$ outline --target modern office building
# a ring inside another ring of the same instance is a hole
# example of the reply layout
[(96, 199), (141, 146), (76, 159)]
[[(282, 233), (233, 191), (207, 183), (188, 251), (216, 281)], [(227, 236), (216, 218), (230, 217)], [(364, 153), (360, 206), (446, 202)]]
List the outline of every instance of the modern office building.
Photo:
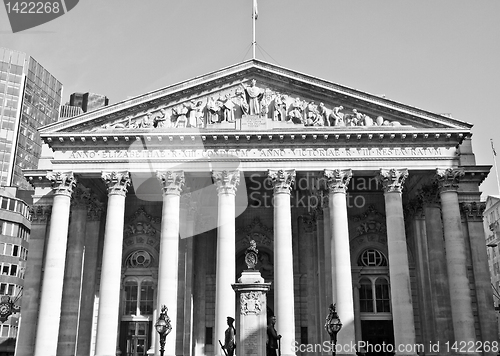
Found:
[[(165, 304), (173, 330), (166, 336), (165, 355), (224, 355), (218, 341), (224, 340), (228, 316), (235, 317), (239, 348), (263, 346), (262, 330), (243, 327), (240, 321), (276, 315), (276, 329), (281, 336), (281, 355), (332, 355), (324, 325), (330, 304), (334, 302), (343, 327), (338, 334), (339, 355), (355, 355), (354, 345), (372, 344), (378, 349), (391, 344), (397, 355), (456, 355), (462, 345), (491, 345), (498, 342), (486, 252), (479, 186), (492, 167), (476, 165), (471, 138), (471, 123), (406, 105), (255, 59), (244, 62), (63, 121), (47, 125), (39, 133), (50, 148), (37, 169), (26, 173), (35, 188), (31, 240), (38, 248), (30, 250), (27, 266), (17, 356), (74, 355), (145, 355), (148, 351), (159, 356), (159, 337), (154, 327)], [(256, 276), (249, 292), (234, 293), (242, 286), (240, 275), (249, 268), (245, 253), (254, 241), (258, 252), (256, 268), (266, 283)], [(497, 354), (491, 347), (484, 355)]]
[(38, 162), (41, 152), (41, 140), (37, 130), (41, 126), (58, 121), (62, 90), (62, 84), (37, 61), (27, 54), (4, 48), (0, 48), (0, 186), (12, 186), (22, 189), (33, 189), (23, 177), (22, 169), (34, 169), (38, 166)]
[(0, 355), (14, 355), (15, 346), (18, 329), (18, 324), (20, 315), (19, 308), (21, 304), (21, 300), (28, 249), (28, 244), (31, 225), (30, 220), (30, 213), (28, 204), (22, 200), (16, 197), (17, 188), (7, 187), (0, 187), (0, 323)]
[(108, 105), (109, 100), (106, 96), (98, 94), (92, 93), (86, 92), (88, 93), (74, 93), (70, 95), (70, 100), (69, 105), (73, 106), (77, 106), (81, 108), (85, 112), (89, 112)]
[(71, 117), (79, 115), (84, 113), (84, 112), (81, 107), (77, 106), (74, 106), (67, 104), (63, 105), (61, 105), (60, 109), (60, 113), (59, 115), (60, 119), (68, 118)]

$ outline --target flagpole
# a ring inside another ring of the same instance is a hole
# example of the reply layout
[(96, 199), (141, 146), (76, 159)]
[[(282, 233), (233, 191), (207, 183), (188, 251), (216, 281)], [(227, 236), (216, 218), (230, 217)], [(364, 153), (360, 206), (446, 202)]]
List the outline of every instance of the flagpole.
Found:
[(498, 170), (496, 162), (496, 152), (494, 148), (493, 141), (494, 140), (490, 139), (492, 151), (494, 163), (496, 177), (498, 193), (500, 196), (500, 183), (499, 179)]
[(257, 7), (256, 1), (258, 0), (253, 0), (252, 10), (253, 28), (253, 39), (252, 43), (253, 51), (253, 59), (255, 59), (256, 55), (256, 48), (255, 50), (256, 44), (256, 36), (255, 31), (256, 23), (256, 5)]

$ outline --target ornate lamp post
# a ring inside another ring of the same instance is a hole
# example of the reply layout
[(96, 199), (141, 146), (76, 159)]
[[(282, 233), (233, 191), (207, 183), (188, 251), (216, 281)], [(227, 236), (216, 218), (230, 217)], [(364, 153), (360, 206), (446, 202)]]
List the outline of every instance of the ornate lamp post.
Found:
[(166, 336), (171, 332), (172, 328), (171, 324), (170, 319), (167, 314), (168, 309), (164, 304), (161, 309), (161, 312), (155, 325), (156, 331), (158, 332), (160, 339), (160, 355), (162, 356), (164, 355), (164, 351)]
[(342, 324), (340, 319), (336, 311), (336, 305), (332, 304), (329, 307), (329, 313), (326, 319), (325, 328), (330, 336), (332, 347), (332, 356), (335, 356), (336, 352), (337, 334), (342, 329)]

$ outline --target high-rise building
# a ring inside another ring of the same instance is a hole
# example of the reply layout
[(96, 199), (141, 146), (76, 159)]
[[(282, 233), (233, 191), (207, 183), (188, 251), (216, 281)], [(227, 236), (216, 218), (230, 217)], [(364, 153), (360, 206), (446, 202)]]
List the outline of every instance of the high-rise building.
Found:
[(78, 107), (82, 108), (83, 112), (89, 112), (108, 105), (109, 100), (106, 96), (98, 94), (88, 92), (86, 93), (74, 93), (70, 95), (70, 101), (69, 105)]
[(37, 129), (41, 126), (58, 121), (62, 90), (62, 85), (58, 80), (33, 58), (27, 54), (4, 48), (0, 48), (0, 186), (13, 186), (22, 189), (32, 189), (21, 173), (23, 169), (36, 169), (40, 155), (42, 143)]
[(63, 105), (62, 104), (60, 108), (60, 112), (59, 116), (61, 119), (76, 116), (84, 113), (84, 112), (81, 107), (77, 106), (74, 106), (67, 104)]

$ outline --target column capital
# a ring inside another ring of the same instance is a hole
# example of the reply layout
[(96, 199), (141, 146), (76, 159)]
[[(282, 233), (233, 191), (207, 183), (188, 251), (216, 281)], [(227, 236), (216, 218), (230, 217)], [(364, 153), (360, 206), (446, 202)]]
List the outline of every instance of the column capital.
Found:
[(235, 195), (238, 186), (240, 182), (240, 171), (236, 170), (232, 171), (223, 170), (221, 171), (212, 171), (212, 177), (217, 189), (219, 195), (224, 194), (231, 194)]
[(482, 221), (483, 219), (483, 213), (486, 208), (486, 203), (484, 202), (463, 202), (458, 205), (460, 205), (460, 209), (463, 215), (470, 221)]
[(438, 185), (435, 183), (431, 184), (425, 185), (417, 192), (418, 196), (422, 201), (423, 204), (430, 205), (438, 205), (440, 202), (440, 198), (438, 190)]
[(296, 173), (294, 169), (290, 170), (268, 170), (268, 176), (271, 180), (273, 185), (275, 194), (279, 193), (283, 193), (290, 194), (292, 188), (295, 183), (295, 179)]
[(101, 177), (105, 183), (107, 187), (108, 192), (108, 196), (113, 195), (119, 195), (126, 196), (127, 190), (130, 183), (130, 176), (128, 171), (117, 172), (116, 170), (112, 172), (102, 172)]
[(86, 207), (89, 202), (91, 193), (91, 189), (84, 186), (80, 183), (77, 183), (72, 197), (71, 206), (74, 207)]
[(31, 207), (30, 206), (31, 221), (32, 225), (37, 224), (46, 224), (48, 221), (50, 217), (52, 209), (52, 205), (35, 205)]
[(436, 173), (434, 177), (435, 182), (437, 183), (438, 187), (440, 193), (450, 191), (458, 191), (459, 179), (465, 175), (464, 169), (449, 168), (443, 169), (437, 168)]
[(405, 169), (396, 169), (380, 169), (377, 179), (382, 185), (385, 193), (396, 192), (401, 193), (403, 188), (404, 181), (408, 176), (408, 169), (404, 168)]
[(339, 169), (329, 170), (325, 169), (323, 174), (327, 181), (327, 186), (330, 193), (346, 193), (347, 187), (349, 183), (352, 176), (352, 169)]
[(76, 180), (72, 172), (48, 172), (46, 176), (51, 182), (54, 195), (64, 195), (70, 197), (76, 185)]
[(184, 171), (180, 170), (178, 171), (157, 171), (156, 174), (157, 178), (162, 185), (163, 195), (180, 195), (181, 192), (184, 185), (185, 181)]
[(92, 194), (89, 200), (87, 207), (87, 220), (92, 221), (99, 221), (101, 218), (102, 214), (104, 210), (104, 203), (100, 201), (98, 197), (94, 194)]

